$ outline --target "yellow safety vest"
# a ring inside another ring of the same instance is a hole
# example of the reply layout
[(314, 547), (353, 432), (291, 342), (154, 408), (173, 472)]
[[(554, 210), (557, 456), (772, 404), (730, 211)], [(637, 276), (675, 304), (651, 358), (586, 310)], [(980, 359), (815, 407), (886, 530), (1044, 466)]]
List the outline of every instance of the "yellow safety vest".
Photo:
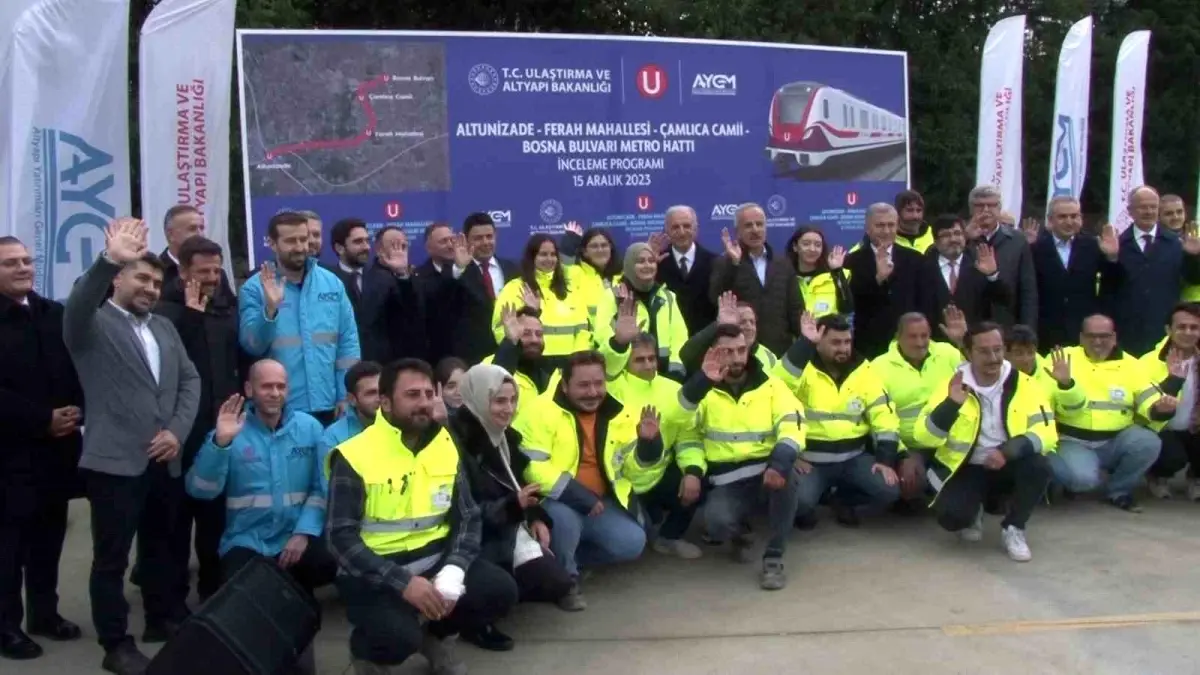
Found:
[[(923, 254), (935, 245), (935, 239), (932, 232), (932, 228), (927, 224), (923, 224), (921, 228), (921, 232), (916, 238), (910, 238), (897, 230), (896, 244)], [(862, 247), (863, 243), (861, 240), (853, 246), (849, 251), (852, 252)]]
[(1125, 353), (1120, 358), (1097, 362), (1090, 361), (1082, 347), (1070, 347), (1064, 351), (1071, 362), (1071, 373), (1074, 384), (1071, 390), (1058, 391), (1054, 398), (1059, 436), (1086, 441), (1104, 440), (1139, 421), (1149, 424), (1150, 409), (1160, 397), (1159, 391), (1150, 380), (1141, 362)]
[[(515, 415), (519, 416), (533, 407), (533, 403), (537, 398), (545, 395), (552, 396), (559, 386), (561, 379), (561, 369), (555, 368), (552, 372), (544, 391), (539, 391), (533, 380), (527, 375), (519, 371), (511, 372), (518, 389), (518, 406)], [(490, 364), (494, 363), (495, 354), (483, 358), (482, 363)]]
[[(930, 416), (934, 409), (946, 400), (950, 377), (938, 384), (914, 425), (914, 437), (920, 447), (934, 448), (936, 460), (950, 471), (950, 476), (943, 480), (931, 468), (927, 475), (932, 486), (939, 492), (966, 460), (977, 439), (981, 422), (981, 405), (977, 395), (969, 393), (949, 431), (942, 430), (932, 423)], [(1007, 403), (1004, 412), (1005, 429), (1010, 439), (1025, 436), (1031, 441), (1036, 451), (1046, 455), (1053, 451), (1058, 441), (1053, 410), (1042, 389), (1032, 378), (1013, 367), (1003, 386), (1003, 396)]]
[(756, 343), (754, 347), (754, 357), (761, 366), (764, 373), (772, 373), (780, 359), (767, 347), (760, 343)]
[[(555, 499), (559, 498), (577, 472), (581, 454), (578, 426), (574, 413), (567, 409), (559, 395), (539, 397), (530, 413), (515, 421), (514, 425), (522, 435), (522, 452), (531, 460), (524, 476), (528, 481), (540, 483), (542, 494)], [(597, 448), (604, 471), (614, 496), (623, 507), (628, 508), (632, 488), (629, 475), (651, 467), (641, 465), (637, 457), (637, 427), (641, 411), (622, 406), (614, 397), (607, 397), (597, 415), (597, 439), (602, 434), (599, 425), (608, 424), (603, 436), (604, 448)]]
[[(450, 519), (455, 483), (459, 468), (459, 452), (448, 431), (443, 428), (425, 448), (415, 455), (401, 441), (400, 431), (389, 423), (381, 411), (373, 424), (358, 435), (338, 445), (336, 449), (362, 479), (367, 490), (361, 533), (365, 545), (380, 556), (419, 550), (450, 535)], [(324, 470), (328, 476), (331, 466), (327, 458)]]
[(896, 341), (892, 341), (888, 351), (872, 361), (872, 367), (880, 378), (893, 403), (899, 422), (899, 431), (902, 449), (919, 449), (913, 433), (913, 427), (921, 410), (934, 392), (934, 387), (945, 382), (963, 361), (960, 351), (952, 344), (930, 341), (928, 355), (919, 368), (915, 367), (903, 356)]
[(866, 451), (867, 434), (872, 434), (875, 440), (899, 442), (899, 421), (881, 381), (867, 361), (861, 360), (839, 385), (825, 372), (809, 361), (799, 372), (786, 356), (772, 373), (786, 384), (805, 409), (807, 449), (800, 457), (813, 463), (830, 463), (850, 460)]
[(660, 433), (665, 447), (662, 459), (650, 467), (635, 472), (629, 476), (634, 492), (644, 494), (653, 488), (661, 479), (675, 455), (673, 449), (681, 433), (694, 424), (695, 414), (681, 407), (679, 399), (680, 384), (664, 376), (657, 376), (648, 381), (625, 371), (608, 383), (608, 392), (626, 408), (639, 414), (646, 405), (655, 407), (660, 417)]
[[(676, 300), (675, 294), (661, 284), (656, 290), (650, 304), (655, 312), (655, 326), (658, 345), (658, 358), (668, 362), (670, 370), (683, 375), (684, 371), (680, 356), (680, 350), (689, 338), (687, 327)], [(594, 331), (597, 348), (604, 355), (609, 377), (613, 377), (625, 369), (630, 352), (628, 348), (622, 353), (615, 352), (610, 345), (618, 309), (615, 292), (610, 290), (601, 296), (595, 316)], [(645, 331), (649, 326), (649, 312), (645, 304), (640, 301), (636, 303), (638, 325)]]
[[(1154, 349), (1141, 357), (1139, 361), (1145, 375), (1151, 383), (1161, 386), (1168, 379), (1169, 371), (1165, 358), (1166, 358), (1170, 339), (1168, 335), (1162, 339)], [(1146, 425), (1151, 429), (1157, 432), (1164, 428), (1170, 420), (1151, 421)], [(1178, 394), (1178, 398), (1182, 399), (1182, 394)]]
[[(826, 272), (811, 277), (797, 276), (799, 290), (803, 300), (805, 309), (817, 319), (839, 312), (837, 287), (832, 272)], [(849, 270), (842, 270), (848, 284), (851, 276)]]
[(710, 482), (715, 485), (723, 485), (762, 474), (767, 469), (767, 461), (777, 443), (789, 444), (798, 453), (804, 449), (805, 433), (803, 406), (782, 381), (755, 368), (750, 371), (745, 389), (737, 399), (723, 388), (712, 388), (699, 403), (680, 398), (684, 408), (696, 412), (696, 423), (681, 435), (676, 450), (680, 467), (696, 467), (704, 474), (709, 474), (710, 465), (728, 465), (709, 475)]
[[(586, 309), (581, 305), (568, 276), (568, 295), (561, 301), (550, 288), (551, 274), (538, 271), (536, 276), (541, 291), (540, 304), (545, 346), (543, 354), (547, 357), (566, 356), (576, 352), (591, 349), (592, 341)], [(523, 280), (519, 277), (506, 283), (498, 295), (494, 307), (492, 322), (495, 339), (499, 342), (506, 336), (500, 319), (502, 309), (507, 306), (519, 309), (525, 305), (522, 292)]]
[[(581, 260), (574, 264), (564, 265), (568, 286), (577, 303), (586, 309), (594, 330), (597, 311), (603, 297), (619, 282), (621, 275), (619, 274), (610, 279), (602, 277), (593, 266)], [(613, 251), (613, 255), (617, 255), (617, 251)]]

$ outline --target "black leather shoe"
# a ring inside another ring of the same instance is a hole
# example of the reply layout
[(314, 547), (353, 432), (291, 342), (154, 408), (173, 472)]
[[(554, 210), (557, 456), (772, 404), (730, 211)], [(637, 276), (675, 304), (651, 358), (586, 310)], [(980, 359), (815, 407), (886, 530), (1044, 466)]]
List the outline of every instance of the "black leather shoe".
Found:
[(27, 621), (28, 632), (32, 635), (45, 637), (54, 641), (70, 641), (79, 639), (83, 634), (79, 626), (55, 614), (49, 621)]
[(16, 660), (28, 660), (35, 659), (43, 655), (43, 649), (26, 634), (19, 629), (7, 629), (0, 632), (0, 656), (7, 659)]
[(142, 638), (142, 643), (146, 644), (165, 643), (179, 631), (180, 627), (180, 623), (172, 620), (166, 620), (160, 622), (148, 623), (145, 628)]
[(140, 652), (132, 642), (128, 641), (121, 644), (107, 653), (102, 662), (102, 669), (117, 675), (144, 675), (150, 663), (150, 659)]
[(483, 649), (496, 652), (509, 651), (514, 648), (514, 640), (509, 636), (501, 632), (493, 625), (489, 624), (479, 631), (463, 632), (459, 637)]
[(835, 515), (835, 519), (840, 525), (851, 528), (856, 528), (860, 526), (861, 522), (858, 516), (855, 508), (835, 503), (832, 507)]

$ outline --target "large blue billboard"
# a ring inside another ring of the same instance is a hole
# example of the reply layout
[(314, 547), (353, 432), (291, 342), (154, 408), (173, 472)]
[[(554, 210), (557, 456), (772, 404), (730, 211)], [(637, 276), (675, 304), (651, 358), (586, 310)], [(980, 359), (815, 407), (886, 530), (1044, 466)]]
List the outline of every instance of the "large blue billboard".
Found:
[(339, 31), (238, 31), (242, 125), (251, 262), (264, 260), (266, 222), (281, 209), (319, 212), (327, 227), (344, 216), (363, 218), (373, 229), (398, 224), (416, 238), (430, 222), (445, 221), (457, 228), (468, 212), (489, 211), (498, 225), (499, 254), (516, 258), (530, 232), (559, 233), (566, 221), (609, 227), (621, 245), (662, 229), (665, 211), (674, 204), (690, 205), (698, 214), (702, 242), (715, 249), (738, 204), (753, 201), (765, 207), (770, 241), (779, 246), (798, 224), (820, 225), (832, 241), (848, 243), (861, 237), (866, 206), (891, 199), (908, 184), (907, 65), (905, 53), (753, 43), (601, 36)]

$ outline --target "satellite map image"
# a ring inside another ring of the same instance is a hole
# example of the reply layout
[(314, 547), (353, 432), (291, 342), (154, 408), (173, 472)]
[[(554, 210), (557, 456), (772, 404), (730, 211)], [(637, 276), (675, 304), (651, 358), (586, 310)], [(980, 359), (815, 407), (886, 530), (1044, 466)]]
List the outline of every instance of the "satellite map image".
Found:
[(396, 192), (444, 191), (450, 188), (450, 170), (444, 51), (440, 44), (411, 41), (307, 41), (254, 40), (248, 37), (243, 44), (245, 143), (249, 159), (251, 197)]

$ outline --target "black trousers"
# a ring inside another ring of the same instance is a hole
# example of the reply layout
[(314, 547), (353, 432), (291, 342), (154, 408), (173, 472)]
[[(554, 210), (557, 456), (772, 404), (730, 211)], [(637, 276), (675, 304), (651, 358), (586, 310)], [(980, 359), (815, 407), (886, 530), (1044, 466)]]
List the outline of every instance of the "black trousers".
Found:
[[(347, 617), (353, 628), (350, 640), (350, 650), (353, 658), (381, 665), (398, 665), (420, 650), (425, 630), (419, 611), (407, 602), (393, 589), (373, 586), (358, 578), (342, 574), (336, 581), (341, 597), (346, 604)], [(465, 581), (466, 592), (456, 604), (449, 617), (428, 625), (429, 633), (438, 638), (459, 633), (464, 630), (480, 629), (506, 614), (518, 599), (517, 588), (512, 576), (494, 564), (477, 558), (466, 572)], [(432, 571), (423, 576), (431, 579), (436, 574)]]
[(571, 577), (552, 555), (546, 553), (540, 558), (531, 560), (516, 568), (513, 572), (518, 591), (519, 601), (524, 602), (556, 602), (569, 592), (573, 584)]
[(1162, 442), (1161, 450), (1158, 458), (1148, 471), (1149, 475), (1159, 478), (1170, 478), (1184, 468), (1189, 466), (1189, 475), (1196, 478), (1200, 471), (1200, 435), (1185, 431), (1179, 431), (1164, 429), (1159, 435)]
[(1002, 523), (1003, 528), (1011, 525), (1023, 530), (1037, 504), (1042, 498), (1051, 476), (1049, 464), (1043, 455), (1035, 454), (1008, 461), (1001, 470), (992, 470), (980, 465), (963, 465), (939, 492), (933, 507), (939, 523), (944, 529), (955, 532), (971, 526), (980, 508), (988, 498), (1011, 494), (1009, 510)]
[(656, 523), (662, 521), (657, 535), (661, 538), (671, 540), (682, 538), (690, 526), (698, 506), (698, 502), (688, 506), (682, 505), (679, 496), (680, 485), (683, 475), (676, 463), (672, 462), (659, 482), (648, 492), (637, 497), (646, 511), (649, 523)]
[[(0, 630), (18, 629), (29, 610), (27, 625), (50, 620), (57, 615), (58, 607), (57, 589), (61, 556), (67, 527), (68, 496), (44, 487), (4, 485), (0, 487)], [(22, 602), (22, 586), (27, 600), (27, 608)]]
[[(323, 540), (310, 537), (309, 544), (299, 561), (287, 569), (290, 576), (311, 594), (317, 588), (333, 583), (337, 573), (337, 564)], [(251, 549), (239, 547), (235, 547), (226, 552), (220, 559), (223, 581), (227, 581), (246, 565), (253, 560), (264, 556)]]
[[(171, 549), (176, 568), (175, 596), (178, 602), (185, 602), (190, 590), (190, 573), (189, 568), (193, 547), (193, 534), (195, 554), (198, 562), (197, 589), (201, 603), (217, 591), (223, 582), (219, 543), (224, 532), (226, 511), (223, 496), (212, 500), (199, 500), (184, 494), (181, 499), (178, 511), (178, 518), (172, 539)], [(138, 556), (139, 562), (143, 553), (143, 544), (139, 538)]]
[(327, 427), (337, 420), (337, 413), (336, 408), (324, 411), (311, 411), (308, 414), (316, 419), (323, 427)]
[(187, 609), (180, 606), (174, 590), (177, 574), (171, 546), (183, 489), (181, 479), (169, 476), (167, 464), (152, 462), (141, 476), (119, 476), (85, 470), (87, 496), (91, 504), (91, 526), (93, 545), (93, 557), (89, 585), (93, 621), (100, 644), (109, 651), (128, 639), (128, 619), (129, 605), (124, 596), (124, 577), (135, 535), (143, 543), (140, 573), (145, 616), (147, 624), (182, 619)]

